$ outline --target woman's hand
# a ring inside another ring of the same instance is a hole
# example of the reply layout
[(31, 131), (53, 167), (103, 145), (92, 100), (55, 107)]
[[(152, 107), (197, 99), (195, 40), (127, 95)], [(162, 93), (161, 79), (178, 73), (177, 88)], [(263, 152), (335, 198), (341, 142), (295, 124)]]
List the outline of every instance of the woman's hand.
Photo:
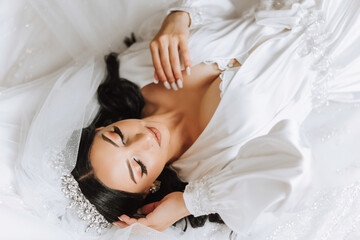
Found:
[(119, 217), (123, 220), (115, 223), (122, 227), (126, 227), (135, 223), (139, 223), (147, 226), (159, 231), (163, 231), (180, 219), (191, 214), (189, 212), (187, 209), (184, 201), (182, 192), (174, 192), (165, 196), (161, 201), (152, 203), (146, 205), (141, 208), (142, 213), (148, 215), (144, 218), (138, 218), (140, 219), (131, 218), (126, 215), (122, 215)]
[(191, 61), (187, 43), (189, 36), (189, 32), (190, 18), (187, 12), (176, 11), (178, 12), (173, 12), (166, 17), (159, 31), (150, 43), (150, 48), (152, 56), (152, 59), (155, 70), (154, 77), (156, 82), (161, 81), (167, 89), (173, 88), (175, 90), (183, 87), (183, 79), (181, 71), (179, 49), (180, 50), (184, 62), (184, 66), (188, 75), (190, 75)]

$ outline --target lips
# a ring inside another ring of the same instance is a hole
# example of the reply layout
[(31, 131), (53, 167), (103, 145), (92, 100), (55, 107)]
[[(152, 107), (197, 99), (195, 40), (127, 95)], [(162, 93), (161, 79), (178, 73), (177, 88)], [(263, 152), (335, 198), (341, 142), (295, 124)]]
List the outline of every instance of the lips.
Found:
[(161, 145), (161, 134), (159, 130), (155, 128), (151, 127), (147, 127), (154, 136), (159, 145), (160, 147)]

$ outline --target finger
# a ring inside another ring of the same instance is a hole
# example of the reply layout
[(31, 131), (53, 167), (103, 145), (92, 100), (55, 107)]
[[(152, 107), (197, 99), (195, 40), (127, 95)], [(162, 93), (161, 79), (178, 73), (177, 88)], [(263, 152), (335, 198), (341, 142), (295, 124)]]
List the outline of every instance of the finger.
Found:
[(129, 226), (129, 225), (121, 221), (118, 221), (113, 223), (122, 228), (125, 228)]
[(183, 39), (179, 42), (180, 51), (181, 49), (181, 54), (183, 58), (184, 64), (184, 66), (187, 72), (187, 75), (190, 75), (191, 62), (190, 53), (188, 47), (187, 41)]
[(138, 223), (152, 227), (157, 224), (155, 223), (160, 220), (161, 221), (159, 218), (159, 214), (155, 209), (161, 204), (160, 200), (159, 202), (154, 202), (146, 205), (141, 209), (142, 211), (144, 207), (144, 209), (143, 213), (147, 212), (145, 217), (144, 218), (140, 218), (138, 219)]
[(150, 203), (145, 205), (141, 208), (141, 212), (146, 215), (150, 213), (159, 205), (160, 205), (160, 202), (152, 202), (154, 203)]
[(149, 222), (147, 218), (140, 218), (139, 220), (138, 218), (138, 223), (139, 223), (146, 226), (150, 227), (150, 226)]
[(159, 49), (162, 68), (163, 68), (166, 76), (167, 80), (170, 84), (174, 82), (175, 81), (171, 67), (170, 61), (169, 58), (169, 52), (168, 45), (164, 45)]
[(170, 62), (172, 67), (172, 71), (174, 75), (176, 82), (177, 83), (179, 88), (182, 88), (182, 81), (183, 81), (180, 64), (180, 60), (179, 56), (178, 45), (172, 44), (169, 48), (170, 58)]
[(163, 82), (165, 82), (167, 81), (166, 76), (164, 72), (161, 64), (159, 51), (157, 47), (153, 47), (155, 46), (153, 44), (150, 48), (152, 57), (153, 64), (155, 69), (155, 72), (158, 77), (159, 80)]
[(152, 81), (156, 84), (160, 83), (159, 82), (159, 78), (157, 74), (156, 73), (155, 71), (154, 73), (154, 81)]
[(123, 221), (125, 223), (129, 225), (131, 225), (137, 222), (137, 220), (133, 218), (131, 218), (126, 215), (121, 215), (120, 217)]
[(134, 218), (130, 218), (130, 220), (128, 222), (129, 225), (131, 225), (138, 222), (138, 220)]
[(138, 219), (138, 223), (142, 224), (143, 225), (147, 226), (154, 229), (158, 231), (162, 231), (166, 229), (166, 227), (161, 224), (157, 223), (155, 218), (154, 220), (153, 217), (149, 218), (148, 215), (146, 218), (142, 218)]

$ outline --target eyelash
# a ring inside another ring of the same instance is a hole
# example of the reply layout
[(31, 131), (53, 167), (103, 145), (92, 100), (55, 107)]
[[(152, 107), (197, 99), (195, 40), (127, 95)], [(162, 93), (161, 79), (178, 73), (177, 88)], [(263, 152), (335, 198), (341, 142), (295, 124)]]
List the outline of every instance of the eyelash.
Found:
[[(142, 172), (142, 177), (144, 173), (145, 174), (147, 175), (147, 170), (145, 166), (142, 162), (142, 161), (135, 158), (133, 158), (135, 162), (136, 161), (138, 163), (141, 168)], [(119, 135), (121, 139), (123, 144), (126, 145), (124, 141), (124, 137), (120, 130), (116, 127), (114, 125), (114, 130), (112, 132), (117, 134)]]
[(145, 166), (142, 162), (141, 160), (134, 158), (133, 157), (134, 161), (135, 161), (140, 165), (142, 172), (142, 177), (144, 173), (145, 174), (147, 175), (147, 170)]
[(114, 130), (111, 132), (118, 134), (120, 137), (123, 144), (125, 145), (124, 138), (124, 137), (120, 130), (118, 130), (120, 129), (114, 126)]

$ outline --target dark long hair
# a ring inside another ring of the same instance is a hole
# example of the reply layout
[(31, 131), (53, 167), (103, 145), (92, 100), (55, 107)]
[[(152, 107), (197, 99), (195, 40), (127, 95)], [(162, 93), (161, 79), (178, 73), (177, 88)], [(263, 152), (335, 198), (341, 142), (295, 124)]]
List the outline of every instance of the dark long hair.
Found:
[[(108, 73), (106, 79), (99, 87), (97, 92), (100, 105), (98, 114), (90, 125), (82, 130), (76, 166), (71, 173), (77, 181), (82, 192), (104, 217), (107, 221), (112, 222), (118, 221), (118, 216), (125, 214), (132, 217), (136, 216), (137, 209), (146, 204), (152, 202), (159, 201), (168, 194), (175, 191), (181, 191), (183, 192), (187, 183), (180, 181), (175, 172), (166, 166), (158, 178), (161, 182), (161, 186), (159, 191), (153, 194), (149, 194), (144, 200), (142, 194), (130, 193), (109, 188), (99, 181), (94, 175), (92, 167), (89, 158), (89, 151), (95, 135), (95, 128), (108, 125), (114, 122), (126, 119), (140, 119), (145, 102), (139, 87), (135, 84), (123, 78), (119, 78), (119, 65), (116, 54), (112, 53), (105, 57)], [(186, 218), (185, 232), (188, 221), (192, 227), (199, 227), (204, 225), (207, 219), (212, 222), (223, 223), (218, 213), (196, 217), (191, 215)]]

